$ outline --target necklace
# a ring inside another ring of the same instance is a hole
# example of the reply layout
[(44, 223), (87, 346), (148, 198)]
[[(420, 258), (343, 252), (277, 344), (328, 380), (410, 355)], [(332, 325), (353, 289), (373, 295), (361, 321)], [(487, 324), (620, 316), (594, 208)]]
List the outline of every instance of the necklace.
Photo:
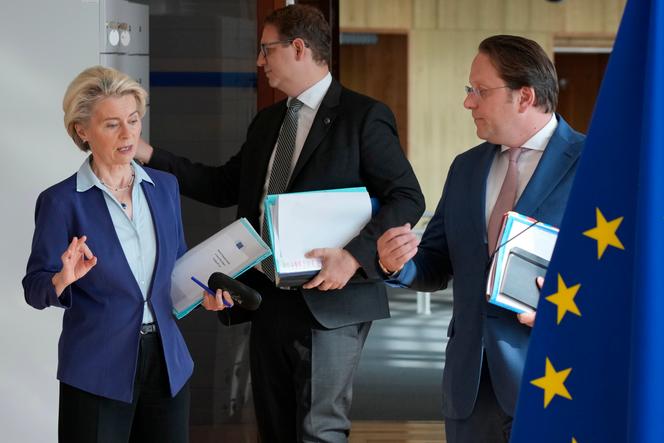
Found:
[[(114, 192), (118, 192), (126, 190), (130, 188), (133, 184), (135, 177), (135, 172), (132, 171), (132, 175), (127, 185), (115, 188), (108, 185), (100, 178), (99, 179), (100, 183), (104, 186), (110, 190)], [(118, 201), (123, 210), (127, 210), (128, 206), (129, 205), (125, 202), (121, 201), (118, 197)]]
[(135, 176), (135, 172), (132, 172), (132, 175), (127, 185), (115, 188), (108, 185), (100, 178), (99, 179), (100, 183), (109, 189), (116, 192), (122, 191), (130, 188), (132, 185), (134, 181)]

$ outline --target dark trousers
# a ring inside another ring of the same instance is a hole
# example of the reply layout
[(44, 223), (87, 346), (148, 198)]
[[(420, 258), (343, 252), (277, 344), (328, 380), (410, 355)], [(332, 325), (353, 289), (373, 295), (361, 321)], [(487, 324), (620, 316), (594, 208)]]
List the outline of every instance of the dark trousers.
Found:
[(506, 413), (500, 406), (494, 392), (485, 356), (482, 366), (479, 390), (476, 402), (471, 416), (462, 420), (445, 419), (446, 442), (451, 443), (508, 443), (510, 436), (513, 418)]
[(187, 383), (175, 397), (171, 397), (166, 366), (158, 332), (141, 336), (140, 347), (132, 403), (113, 400), (86, 392), (61, 382), (60, 384), (59, 425), (59, 442), (64, 443), (118, 443), (125, 442), (184, 443), (188, 442), (188, 428), (190, 395)]
[[(323, 328), (314, 320), (300, 292), (279, 290), (266, 285), (261, 291), (266, 295), (252, 322), (250, 346), (252, 384), (256, 415), (262, 443), (327, 442), (331, 443), (346, 442), (350, 431), (349, 413), (352, 399), (352, 382), (371, 323), (367, 322), (331, 330)], [(328, 296), (334, 297), (333, 290)]]

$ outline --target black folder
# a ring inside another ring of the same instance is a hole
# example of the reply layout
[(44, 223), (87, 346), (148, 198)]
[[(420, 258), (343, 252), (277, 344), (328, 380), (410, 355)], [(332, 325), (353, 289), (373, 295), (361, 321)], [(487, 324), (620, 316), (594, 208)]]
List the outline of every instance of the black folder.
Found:
[(508, 256), (500, 294), (529, 306), (534, 309), (537, 308), (540, 292), (535, 282), (538, 276), (544, 277), (546, 273), (549, 262), (543, 258), (518, 247), (514, 247), (509, 252)]

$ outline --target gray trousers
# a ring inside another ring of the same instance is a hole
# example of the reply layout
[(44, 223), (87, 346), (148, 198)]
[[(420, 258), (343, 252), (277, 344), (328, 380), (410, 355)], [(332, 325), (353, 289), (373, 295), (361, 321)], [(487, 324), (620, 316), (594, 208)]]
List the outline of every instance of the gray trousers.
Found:
[(353, 379), (371, 323), (367, 322), (334, 329), (326, 329), (320, 326), (312, 316), (299, 292), (271, 288), (269, 295), (264, 293), (263, 303), (253, 320), (250, 345), (252, 385), (259, 432), (263, 443), (282, 442), (313, 442), (338, 443), (347, 442), (350, 431), (349, 413), (351, 405)]

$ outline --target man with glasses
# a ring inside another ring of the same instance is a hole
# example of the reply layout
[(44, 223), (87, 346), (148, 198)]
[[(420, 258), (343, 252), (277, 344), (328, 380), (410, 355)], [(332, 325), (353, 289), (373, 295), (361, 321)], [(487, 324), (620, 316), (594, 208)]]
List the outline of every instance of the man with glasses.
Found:
[[(183, 194), (203, 202), (224, 207), (238, 204), (238, 216), (248, 218), (259, 233), (263, 225), (263, 197), (268, 194), (364, 186), (381, 203), (378, 212), (356, 237), (343, 248), (315, 250), (313, 255), (323, 260), (323, 269), (301, 288), (281, 289), (274, 286), (272, 265), (266, 259), (261, 268), (247, 271), (240, 279), (263, 295), (263, 304), (251, 317), (250, 356), (253, 394), (261, 442), (346, 442), (349, 435), (353, 377), (372, 321), (389, 316), (386, 292), (376, 260), (376, 242), (379, 235), (391, 227), (417, 222), (424, 209), (424, 200), (417, 180), (401, 149), (393, 115), (385, 105), (342, 87), (329, 73), (331, 31), (321, 12), (311, 6), (293, 5), (275, 11), (267, 18), (263, 30), (256, 64), (264, 70), (270, 85), (290, 97), (259, 112), (249, 127), (245, 143), (231, 160), (219, 167), (204, 166), (143, 144), (139, 148), (138, 158), (153, 167), (170, 171), (178, 177)], [(219, 317), (224, 322), (237, 323), (246, 311), (236, 308)]]
[(491, 442), (508, 442), (530, 334), (536, 314), (520, 314), (489, 304), (485, 296), (487, 269), (496, 245), (503, 214), (510, 209), (553, 225), (560, 225), (585, 137), (571, 128), (555, 111), (558, 95), (558, 86), (555, 68), (541, 47), (534, 41), (515, 36), (499, 35), (483, 40), (471, 66), (464, 107), (471, 111), (478, 137), (487, 141), (458, 156), (451, 165), (441, 199), (420, 243), (408, 226), (389, 229), (378, 241), (379, 263), (392, 284), (424, 291), (435, 291), (447, 286), (448, 281), (453, 278), (453, 316), (448, 329), (448, 341), (443, 379), (443, 410), (448, 443)]

